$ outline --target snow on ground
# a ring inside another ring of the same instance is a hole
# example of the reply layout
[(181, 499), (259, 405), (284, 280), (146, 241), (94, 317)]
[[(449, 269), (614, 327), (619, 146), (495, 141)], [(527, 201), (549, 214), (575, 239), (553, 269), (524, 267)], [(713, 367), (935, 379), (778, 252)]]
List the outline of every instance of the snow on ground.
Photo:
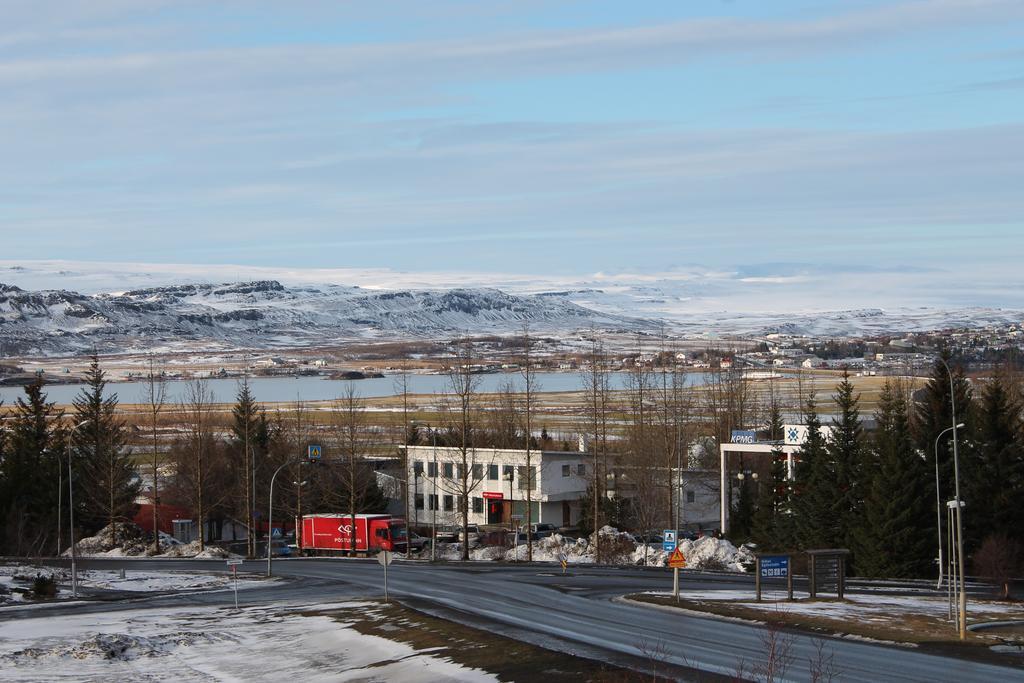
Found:
[[(233, 588), (232, 576), (226, 569), (219, 573), (199, 573), (184, 571), (161, 571), (126, 569), (123, 578), (120, 570), (79, 570), (78, 575), (79, 590), (81, 595), (88, 596), (91, 589), (97, 589), (136, 592), (210, 590)], [(71, 599), (71, 572), (67, 568), (15, 563), (0, 566), (0, 604), (25, 602), (27, 597), (17, 589), (32, 589), (32, 580), (38, 575), (55, 578), (59, 588), (55, 600)], [(240, 590), (267, 584), (265, 579), (239, 578), (237, 586)]]
[[(344, 611), (337, 617), (302, 614), (303, 605), (277, 605), (260, 607), (226, 608), (142, 608), (134, 610), (51, 617), (32, 617), (0, 623), (0, 681), (84, 681), (147, 680), (199, 681), (220, 680), (301, 680), (305, 682), (375, 680), (402, 683), (406, 681), (495, 681), (491, 675), (377, 636), (361, 634), (344, 621)], [(353, 611), (373, 606), (368, 603), (353, 602), (319, 607)]]
[[(746, 572), (745, 564), (753, 563), (754, 557), (747, 547), (737, 548), (727, 540), (710, 537), (703, 537), (693, 541), (685, 540), (680, 545), (689, 569)], [(600, 530), (603, 561), (610, 564), (660, 566), (665, 566), (670, 553), (664, 551), (661, 545), (646, 545), (635, 541), (633, 537), (606, 525)], [(556, 534), (533, 542), (533, 560), (539, 562), (559, 562), (563, 560), (570, 564), (594, 563), (593, 533), (589, 538), (574, 539)], [(526, 561), (528, 554), (526, 544), (509, 549), (493, 546), (470, 548), (470, 559), (478, 561)], [(437, 548), (438, 556), (442, 559), (455, 561), (461, 559), (461, 543), (440, 543)], [(428, 545), (420, 554), (429, 558), (430, 551)]]
[[(742, 591), (714, 590), (710, 591), (688, 590), (681, 584), (680, 597), (687, 600), (710, 602), (728, 601), (738, 606), (773, 612), (848, 620), (888, 622), (894, 614), (910, 614), (941, 618), (948, 617), (949, 602), (945, 595), (912, 595), (846, 594), (846, 601), (809, 601), (807, 592), (794, 591), (795, 602), (786, 601), (786, 590), (764, 590), (762, 603), (755, 602), (753, 589)], [(968, 614), (971, 619), (986, 618), (1024, 619), (1024, 604), (975, 600), (969, 601)], [(660, 595), (671, 595), (671, 592), (656, 592)]]

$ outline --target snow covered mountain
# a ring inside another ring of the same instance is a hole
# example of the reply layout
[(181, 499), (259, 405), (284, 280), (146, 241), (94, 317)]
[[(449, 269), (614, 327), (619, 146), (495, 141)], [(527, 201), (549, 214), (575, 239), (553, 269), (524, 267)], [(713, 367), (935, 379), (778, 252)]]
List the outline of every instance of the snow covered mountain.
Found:
[(263, 348), (328, 345), (346, 340), (376, 338), (415, 338), (514, 332), (526, 321), (534, 332), (543, 334), (570, 333), (585, 329), (631, 331), (654, 327), (653, 323), (637, 318), (594, 311), (558, 297), (535, 295), (518, 296), (487, 288), (440, 291), (381, 291), (334, 285), (286, 287), (275, 280), (214, 285), (192, 284), (139, 289), (116, 293), (83, 294), (65, 290), (26, 291), (14, 286), (0, 284), (0, 343), (8, 354), (72, 354), (96, 348), (102, 352), (228, 346)]

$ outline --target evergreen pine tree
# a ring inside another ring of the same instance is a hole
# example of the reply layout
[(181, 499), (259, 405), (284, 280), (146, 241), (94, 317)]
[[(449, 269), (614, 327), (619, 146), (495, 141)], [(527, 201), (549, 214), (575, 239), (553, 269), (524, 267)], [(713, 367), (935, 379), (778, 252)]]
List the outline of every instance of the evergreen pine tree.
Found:
[(63, 415), (53, 403), (47, 402), (41, 380), (24, 387), (26, 397), (16, 399), (14, 419), (4, 440), (3, 456), (0, 460), (0, 534), (7, 555), (37, 555), (50, 551), (52, 542), (56, 536), (58, 499), (62, 457), (64, 453), (64, 434), (60, 427), (60, 420)]
[(839, 536), (840, 523), (835, 502), (841, 495), (837, 482), (834, 468), (827, 449), (813, 397), (807, 402), (805, 414), (807, 437), (796, 456), (799, 460), (796, 470), (796, 479), (793, 498), (795, 515), (794, 520), (795, 539), (799, 547), (806, 549), (835, 547)]
[(966, 486), (962, 494), (969, 505), (964, 512), (965, 542), (975, 547), (986, 537), (992, 534), (1006, 534), (1012, 537), (1020, 537), (1024, 532), (1024, 429), (1022, 425), (1022, 406), (1015, 397), (1005, 374), (1000, 372), (984, 386), (976, 415), (974, 434), (976, 441), (961, 462), (961, 475)]
[(926, 463), (914, 446), (911, 434), (907, 402), (892, 383), (886, 382), (880, 397), (876, 418), (878, 427), (864, 461), (865, 483), (863, 514), (859, 523), (851, 528), (851, 543), (858, 574), (871, 577), (910, 578), (926, 576), (932, 567), (935, 551), (932, 533), (934, 511), (926, 487), (930, 479)]
[[(232, 437), (230, 446), (227, 450), (229, 474), (237, 489), (233, 498), (232, 513), (238, 517), (244, 519), (247, 529), (255, 529), (255, 512), (258, 503), (254, 498), (254, 489), (264, 490), (253, 483), (259, 482), (258, 473), (260, 463), (265, 459), (270, 439), (265, 412), (257, 403), (247, 380), (241, 382), (232, 411), (233, 420), (231, 427)], [(254, 533), (248, 533), (247, 553), (252, 557), (256, 550)]]
[(76, 492), (80, 491), (81, 508), (81, 524), (86, 531), (94, 532), (103, 527), (130, 520), (133, 516), (140, 485), (130, 450), (126, 447), (127, 437), (125, 423), (116, 417), (118, 401), (116, 394), (105, 398), (103, 394), (107, 383), (95, 353), (85, 376), (86, 385), (74, 400), (74, 420), (79, 426), (71, 433), (74, 463), (80, 474), (81, 485), (76, 487)]
[(836, 544), (847, 545), (851, 542), (851, 529), (859, 523), (862, 512), (863, 487), (860, 482), (864, 453), (863, 429), (859, 414), (859, 395), (855, 395), (848, 374), (844, 372), (843, 379), (837, 386), (833, 397), (839, 409), (838, 418), (833, 421), (831, 435), (826, 441), (826, 449), (833, 468), (837, 493), (834, 503), (835, 510), (834, 515), (838, 525), (834, 538)]
[[(758, 506), (754, 514), (752, 535), (760, 550), (781, 550), (788, 549), (794, 541), (793, 537), (791, 505), (792, 482), (788, 480), (787, 455), (780, 449), (774, 449), (771, 453), (772, 462), (769, 480), (762, 483), (761, 492), (758, 498)], [(784, 441), (782, 411), (776, 402), (770, 408), (768, 430), (768, 439), (776, 444)]]

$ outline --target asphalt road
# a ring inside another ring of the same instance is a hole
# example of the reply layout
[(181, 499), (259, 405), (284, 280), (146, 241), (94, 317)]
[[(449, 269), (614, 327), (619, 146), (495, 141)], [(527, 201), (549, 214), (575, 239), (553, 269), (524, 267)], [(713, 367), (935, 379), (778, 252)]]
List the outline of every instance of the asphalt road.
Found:
[[(736, 673), (739, 662), (754, 663), (765, 660), (764, 629), (755, 625), (624, 603), (619, 598), (625, 593), (671, 589), (671, 570), (603, 567), (572, 567), (565, 577), (557, 567), (507, 564), (435, 565), (397, 561), (388, 570), (390, 594), (418, 608), (516, 638), (620, 664), (624, 657), (650, 659), (730, 676)], [(990, 664), (878, 643), (829, 638), (825, 642), (844, 681), (1024, 681), (1024, 668)], [(245, 591), (240, 597), (248, 603), (282, 601), (314, 605), (357, 597), (381, 597), (383, 590), (383, 570), (375, 560), (320, 559), (274, 560), (274, 574), (288, 580)], [(145, 567), (149, 569), (226, 571), (224, 560), (127, 560), (80, 560), (82, 568)], [(752, 577), (684, 573), (681, 588), (753, 590)], [(807, 661), (816, 657), (815, 638), (793, 634), (794, 665), (787, 679), (807, 680)], [(151, 598), (176, 604), (222, 604), (232, 600), (230, 591)], [(46, 613), (56, 615), (65, 610), (115, 610), (125, 603), (115, 601), (52, 607)], [(239, 567), (244, 572), (265, 572), (265, 562), (251, 561)], [(4, 617), (30, 616), (27, 611), (4, 609)], [(907, 590), (894, 585), (895, 593)]]

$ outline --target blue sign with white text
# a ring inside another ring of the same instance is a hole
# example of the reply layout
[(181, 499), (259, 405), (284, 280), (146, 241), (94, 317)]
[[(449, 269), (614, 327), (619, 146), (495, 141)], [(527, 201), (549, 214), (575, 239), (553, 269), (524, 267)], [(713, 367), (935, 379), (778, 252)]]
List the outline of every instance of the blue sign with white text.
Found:
[(677, 535), (676, 530), (664, 530), (663, 535), (663, 550), (666, 552), (671, 552), (676, 549), (677, 541)]
[(752, 430), (732, 430), (731, 435), (731, 442), (741, 444), (754, 444), (756, 441), (756, 431)]
[(762, 579), (773, 578), (788, 578), (789, 574), (789, 562), (790, 558), (787, 556), (764, 556), (760, 558), (760, 575)]

